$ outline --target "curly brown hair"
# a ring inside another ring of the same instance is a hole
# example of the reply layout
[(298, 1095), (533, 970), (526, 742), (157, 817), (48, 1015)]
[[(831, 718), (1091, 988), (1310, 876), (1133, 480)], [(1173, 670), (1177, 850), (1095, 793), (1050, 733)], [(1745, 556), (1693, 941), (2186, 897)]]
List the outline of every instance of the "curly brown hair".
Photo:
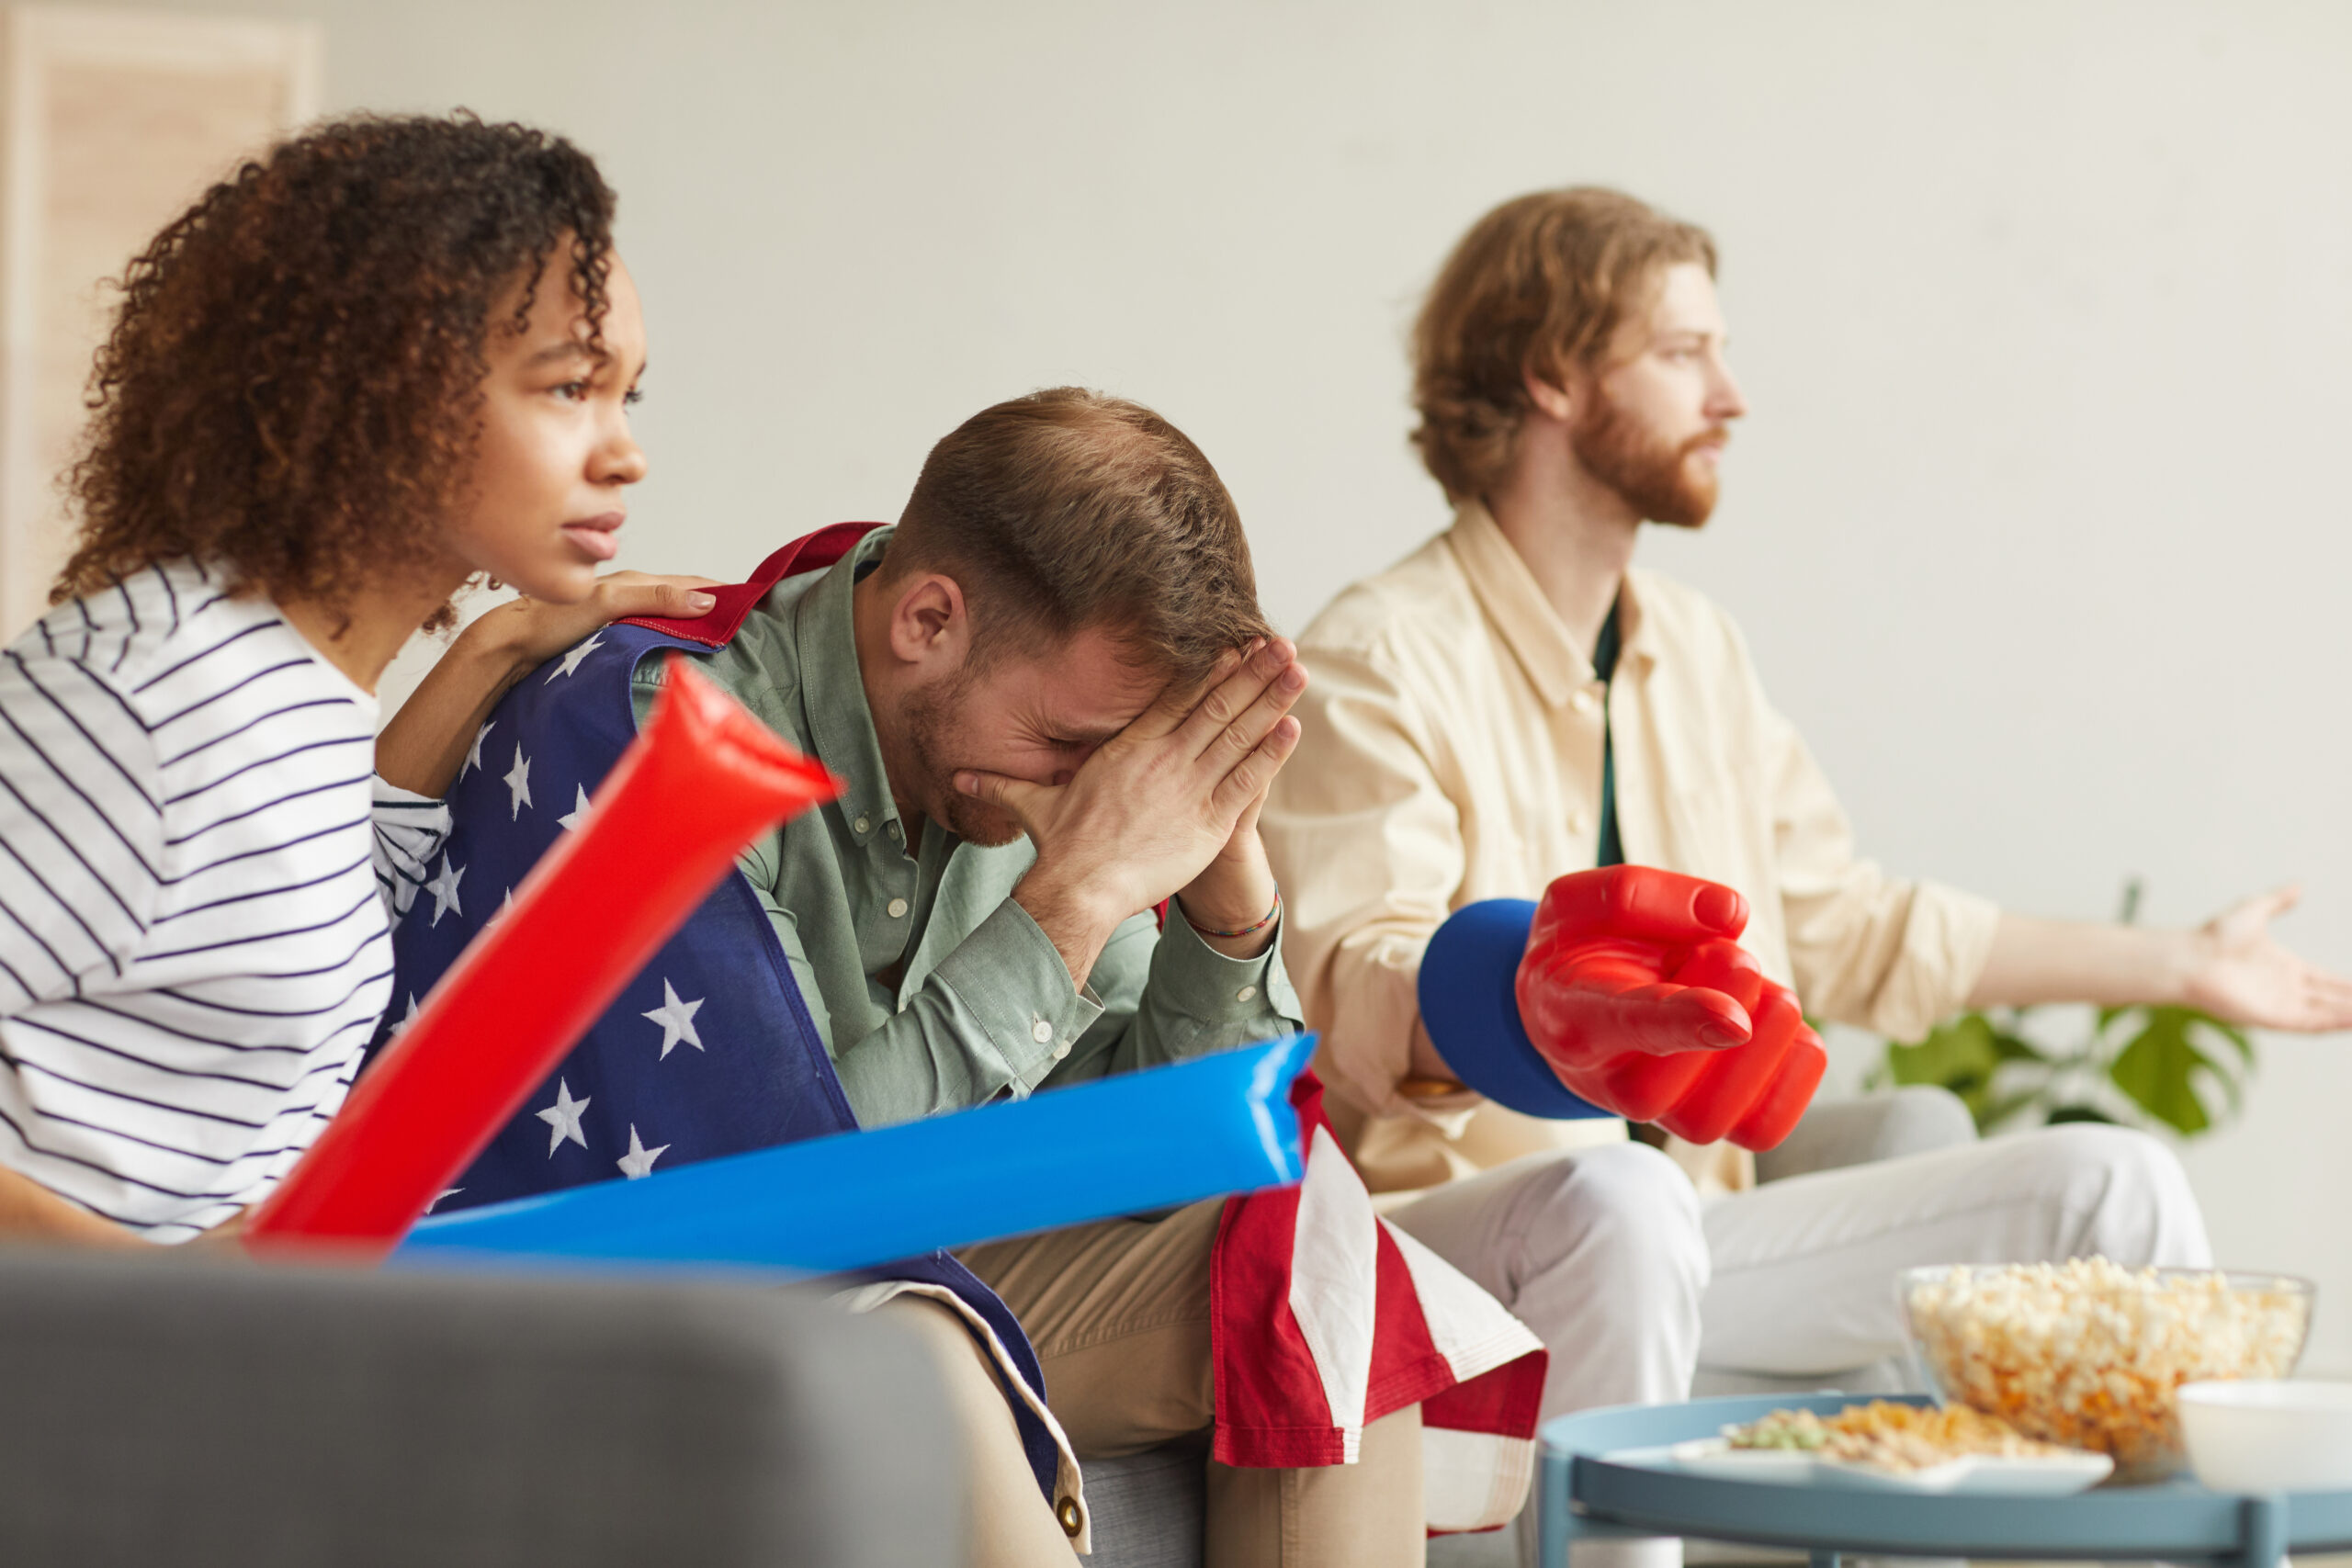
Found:
[(594, 349), (601, 349), (616, 198), (591, 158), (565, 139), (517, 124), (488, 124), (463, 111), (447, 117), (354, 117), (321, 125), (244, 164), (158, 234), (123, 275), (119, 312), (97, 356), (86, 402), (94, 412), (66, 483), (79, 520), (75, 549), (51, 592), (52, 603), (90, 592), (159, 559), (189, 555), (225, 566), (240, 587), (342, 609), (367, 584), (428, 570), (437, 559), (438, 529), (469, 486), (493, 312), (521, 282), (512, 328), (522, 331), (554, 251), (570, 245), (570, 286), (586, 308)]
[(1411, 437), (1429, 470), (1454, 502), (1485, 498), (1511, 463), (1521, 425), (1532, 405), (1524, 383), (1528, 374), (1552, 378), (1574, 365), (1599, 366), (1623, 321), (1654, 304), (1661, 269), (1676, 263), (1698, 263), (1715, 273), (1716, 248), (1707, 232), (1619, 191), (1589, 186), (1533, 193), (1505, 203), (1487, 214), (1464, 235), (1438, 275), (1413, 330), (1414, 405), (1422, 421)]

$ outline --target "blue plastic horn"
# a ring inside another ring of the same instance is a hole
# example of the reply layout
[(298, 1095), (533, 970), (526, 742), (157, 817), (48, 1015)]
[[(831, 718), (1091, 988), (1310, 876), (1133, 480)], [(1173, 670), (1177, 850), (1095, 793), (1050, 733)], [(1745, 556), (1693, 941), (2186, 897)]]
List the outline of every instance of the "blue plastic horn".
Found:
[(1300, 1180), (1303, 1170), (1296, 1120), (1286, 1096), (1313, 1053), (1314, 1036), (1304, 1034), (1169, 1066), (1128, 1073), (1009, 1103), (707, 1160), (634, 1181), (604, 1182), (421, 1220), (392, 1259), (396, 1265), (526, 1258), (652, 1265), (719, 1265), (824, 1273)]
[(1418, 984), (1418, 998), (1423, 1024), (1436, 1050), (1464, 1085), (1512, 1110), (1544, 1119), (1598, 1118), (1612, 1115), (1569, 1091), (1534, 1047), (1523, 1026), (1516, 997), (1516, 975), (1528, 943), (1536, 905), (1524, 899), (1491, 899), (1460, 908), (1439, 928), (1425, 949)]

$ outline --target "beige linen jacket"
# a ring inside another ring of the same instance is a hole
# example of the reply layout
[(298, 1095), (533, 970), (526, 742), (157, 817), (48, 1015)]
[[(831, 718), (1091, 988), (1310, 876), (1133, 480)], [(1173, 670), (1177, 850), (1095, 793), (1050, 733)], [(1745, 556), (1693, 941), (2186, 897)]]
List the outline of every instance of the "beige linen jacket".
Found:
[[(1332, 1092), (1334, 1118), (1375, 1192), (1420, 1189), (1531, 1153), (1623, 1138), (1623, 1122), (1553, 1122), (1528, 1118), (1466, 1093), (1434, 1100), (1404, 1099), (1421, 950), (1451, 910), (1483, 898), (1538, 897), (1552, 878), (1593, 866), (1597, 856), (1604, 724), (1613, 728), (1616, 806), (1626, 860), (1720, 881), (1746, 894), (1754, 911), (1743, 941), (1774, 979), (1793, 985), (1808, 1013), (1914, 1039), (1961, 1004), (1986, 964), (1999, 911), (1992, 903), (1932, 883), (1894, 880), (1856, 853), (1848, 820), (1800, 736), (1766, 698), (1735, 624), (1697, 592), (1644, 570), (1629, 572), (1621, 603), (1623, 649), (1614, 681), (1605, 688), (1490, 515), (1473, 503), (1442, 534), (1390, 570), (1344, 591), (1299, 639), (1312, 679), (1300, 708), (1305, 737), (1278, 779), (1261, 825), (1284, 895), (1286, 954), (1310, 1025), (1324, 1032), (1318, 1066)], [(1736, 1149), (1671, 1148), (1705, 1191), (1749, 1185), (1753, 1164)]]

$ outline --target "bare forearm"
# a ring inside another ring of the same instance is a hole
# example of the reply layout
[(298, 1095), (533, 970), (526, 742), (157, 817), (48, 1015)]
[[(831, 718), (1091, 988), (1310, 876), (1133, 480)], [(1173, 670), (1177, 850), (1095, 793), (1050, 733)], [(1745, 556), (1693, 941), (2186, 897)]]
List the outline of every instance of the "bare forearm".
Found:
[(481, 628), (481, 622), (458, 637), (378, 737), (376, 772), (389, 783), (420, 795), (437, 797), (447, 793), (467, 756), (473, 738), (496, 704), (526, 670), (515, 649)]
[(69, 1203), (23, 1174), (0, 1167), (0, 1237), (122, 1248), (143, 1245), (131, 1232)]
[(1082, 992), (1102, 949), (1125, 916), (1112, 916), (1098, 907), (1098, 902), (1044, 865), (1033, 867), (1016, 886), (1012, 897), (1025, 910), (1057, 949), (1069, 971), (1074, 992)]
[(2193, 933), (2130, 927), (2041, 919), (2005, 912), (2001, 917), (1986, 966), (1966, 999), (1971, 1008), (2071, 1001), (2116, 1006), (2138, 1003), (2173, 1003), (2184, 1000), (2194, 961)]
[[(1276, 885), (1261, 851), (1253, 854), (1220, 857), (1202, 876), (1177, 896), (1178, 909), (1206, 945), (1225, 957), (1246, 960), (1262, 955), (1274, 941), (1275, 926), (1272, 919), (1277, 895)], [(1256, 849), (1253, 832), (1250, 848)]]

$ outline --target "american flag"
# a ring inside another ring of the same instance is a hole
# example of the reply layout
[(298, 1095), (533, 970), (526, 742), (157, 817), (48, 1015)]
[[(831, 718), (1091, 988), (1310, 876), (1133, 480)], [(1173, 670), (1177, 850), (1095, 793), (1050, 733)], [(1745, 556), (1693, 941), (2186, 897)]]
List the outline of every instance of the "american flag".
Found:
[[(1297, 1100), (1308, 1163), (1302, 1186), (1228, 1201), (1214, 1258), (1213, 1323), (1218, 1460), (1240, 1465), (1291, 1466), (1351, 1462), (1363, 1425), (1415, 1402), (1423, 1404), (1430, 1528), (1441, 1531), (1490, 1528), (1508, 1519), (1526, 1495), (1544, 1358), (1540, 1342), (1474, 1283), (1374, 1214), (1368, 1195), (1325, 1125), (1311, 1075)], [(686, 1163), (855, 1128), (854, 1120), (769, 924), (742, 877), (728, 876), (435, 1207), (439, 1213), (598, 1180), (641, 1179)], [(838, 525), (781, 548), (749, 582), (718, 590), (718, 607), (698, 622), (614, 625), (525, 678), (480, 730), (450, 795), (453, 832), (413, 905), (396, 928), (396, 1004), (387, 1039), (550, 845), (583, 818), (595, 787), (636, 733), (629, 678), (645, 657), (722, 644), (778, 579), (838, 560), (872, 525)], [(872, 1269), (870, 1278), (952, 1292), (1032, 1392), (1045, 1389), (1033, 1350), (1005, 1306), (954, 1258), (941, 1254)], [(1075, 1462), (1049, 1414), (1014, 1397), (1026, 1449), (1049, 1501), (1076, 1492)]]
[[(678, 1165), (855, 1129), (856, 1122), (764, 914), (741, 875), (727, 876), (479, 1156), (432, 1205), (437, 1213), (608, 1179), (640, 1179)], [(449, 796), (453, 830), (406, 915), (395, 925), (395, 1004), (375, 1044), (385, 1044), (475, 935), (495, 920), (515, 887), (546, 851), (586, 817), (590, 798), (636, 734), (630, 679), (641, 660), (705, 645), (645, 626), (616, 624), (526, 677), (478, 731)], [(943, 1253), (875, 1268), (866, 1277), (953, 1295), (978, 1337), (1033, 1391), (1045, 1387), (1035, 1354), (1010, 1310), (960, 1263)], [(1052, 1422), (1015, 1401), (1025, 1449), (1049, 1501), (1069, 1489), (1061, 1480), (1075, 1465)]]

